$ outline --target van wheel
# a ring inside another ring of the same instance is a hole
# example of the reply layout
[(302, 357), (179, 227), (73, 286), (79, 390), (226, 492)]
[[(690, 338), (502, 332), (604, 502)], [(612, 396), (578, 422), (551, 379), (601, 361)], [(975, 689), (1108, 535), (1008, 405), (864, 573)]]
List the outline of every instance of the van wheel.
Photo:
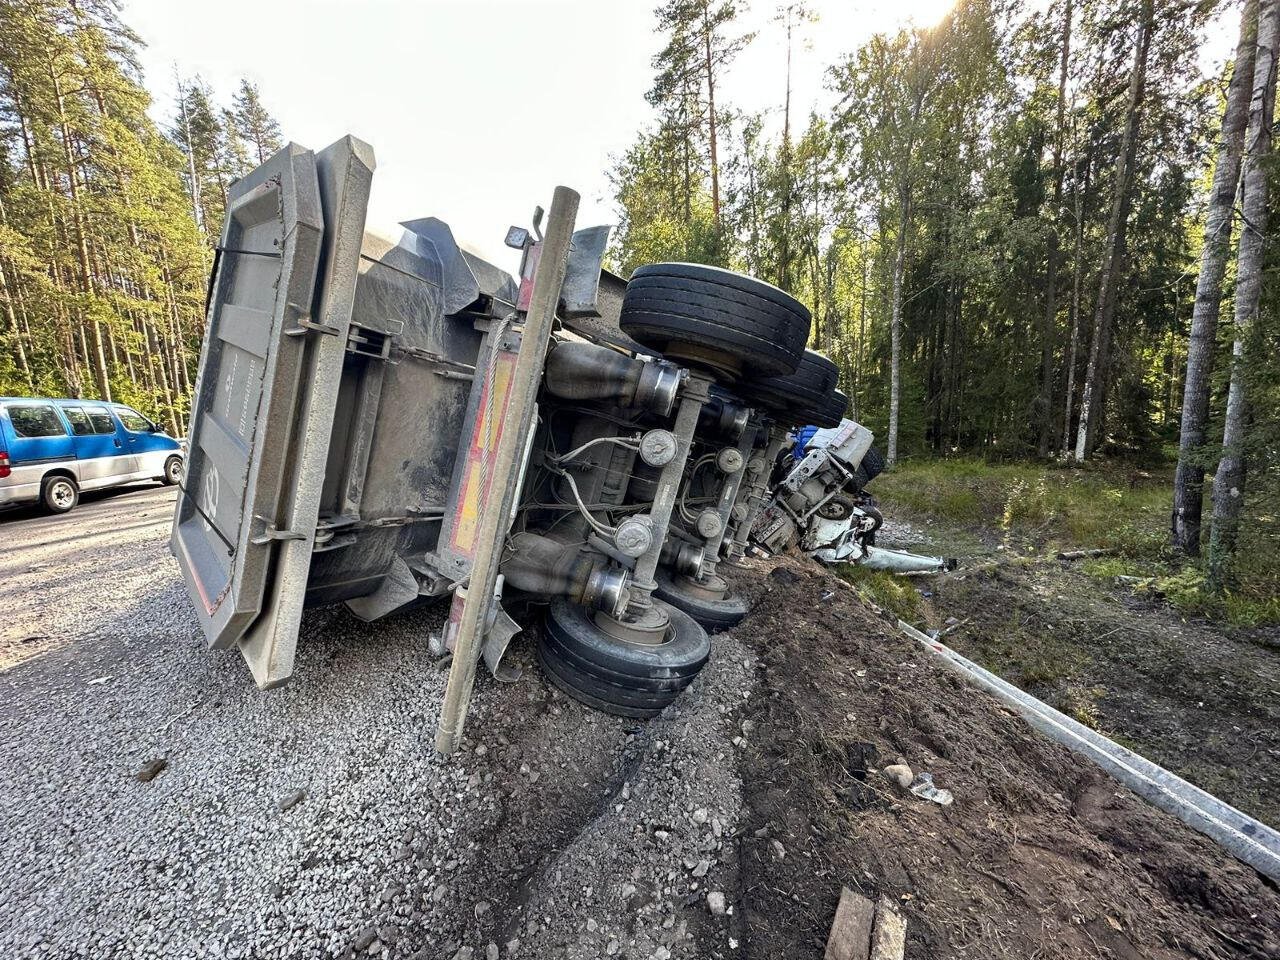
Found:
[(78, 486), (74, 480), (63, 476), (54, 476), (45, 479), (42, 488), (42, 502), (46, 509), (52, 513), (59, 514), (64, 514), (72, 510), (78, 504), (79, 494)]
[(177, 456), (172, 456), (165, 461), (164, 473), (161, 479), (164, 484), (172, 486), (178, 484), (181, 478), (182, 468), (182, 459)]

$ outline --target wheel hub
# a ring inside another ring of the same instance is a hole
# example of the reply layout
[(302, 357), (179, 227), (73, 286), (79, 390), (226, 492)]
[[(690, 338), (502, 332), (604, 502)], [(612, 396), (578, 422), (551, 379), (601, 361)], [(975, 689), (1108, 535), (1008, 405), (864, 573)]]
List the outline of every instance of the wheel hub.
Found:
[(696, 367), (707, 368), (720, 378), (732, 382), (739, 380), (743, 374), (743, 367), (740, 359), (726, 352), (702, 345), (679, 342), (668, 343), (663, 353), (666, 358), (682, 361)]
[(729, 592), (728, 584), (725, 579), (714, 573), (700, 578), (693, 578), (681, 575), (673, 579), (674, 584), (683, 593), (702, 600), (711, 601), (723, 600)]
[(637, 616), (625, 619), (617, 619), (602, 611), (595, 612), (593, 618), (596, 626), (607, 636), (624, 642), (651, 645), (657, 645), (666, 641), (670, 621), (666, 611), (655, 604), (646, 608)]

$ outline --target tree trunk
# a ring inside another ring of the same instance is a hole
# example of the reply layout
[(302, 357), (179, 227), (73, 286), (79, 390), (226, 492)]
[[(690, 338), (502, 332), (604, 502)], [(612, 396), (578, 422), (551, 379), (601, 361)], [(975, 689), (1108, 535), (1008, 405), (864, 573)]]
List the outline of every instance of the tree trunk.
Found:
[(1053, 377), (1052, 367), (1054, 332), (1056, 317), (1056, 293), (1059, 247), (1058, 229), (1061, 218), (1061, 208), (1064, 174), (1062, 159), (1065, 123), (1066, 90), (1070, 53), (1073, 7), (1072, 0), (1065, 0), (1062, 33), (1058, 96), (1053, 154), (1054, 183), (1051, 219), (1047, 240), (1045, 309), (1041, 332), (1040, 389), (1037, 404), (1037, 417), (1040, 428), (1038, 451), (1041, 458), (1049, 457), (1052, 418)]
[[(81, 273), (81, 288), (86, 297), (92, 297), (94, 293), (93, 276), (89, 259), (89, 251), (78, 187), (68, 119), (65, 112), (63, 97), (53, 62), (48, 63), (49, 76), (53, 86), (57, 119), (60, 127), (64, 161), (67, 175), (75, 232), (76, 250)], [(92, 345), (91, 362), (101, 399), (111, 402), (112, 398), (101, 327), (97, 321), (86, 317), (83, 322), (88, 326)]]
[(36, 393), (34, 380), (27, 356), (21, 330), (19, 326), (3, 265), (0, 263), (0, 295), (3, 299), (6, 314), (11, 330), (15, 362), (31, 395)]
[(717, 147), (717, 126), (715, 100), (715, 81), (712, 55), (711, 36), (712, 31), (708, 19), (708, 5), (703, 3), (703, 31), (705, 58), (705, 67), (708, 97), (709, 141), (710, 167), (712, 186), (713, 217), (718, 231), (721, 225), (721, 207)]
[(1082, 396), (1075, 454), (1076, 462), (1085, 460), (1091, 440), (1090, 420), (1097, 417), (1102, 398), (1102, 366), (1106, 360), (1105, 344), (1109, 341), (1110, 326), (1115, 297), (1115, 288), (1124, 217), (1128, 207), (1128, 194), (1132, 176), (1132, 155), (1136, 148), (1136, 139), (1144, 92), (1146, 67), (1153, 25), (1153, 0), (1144, 0), (1128, 94), (1127, 116), (1116, 170), (1112, 208), (1109, 219), (1100, 277), (1099, 294), (1088, 367)]
[(902, 293), (907, 228), (909, 223), (911, 198), (909, 181), (904, 176), (899, 193), (901, 214), (896, 247), (893, 271), (891, 317), (891, 349), (890, 404), (886, 458), (886, 466), (894, 466), (897, 458), (901, 378), (901, 327)]
[(1083, 197), (1088, 192), (1091, 157), (1086, 162), (1082, 183), (1076, 182), (1073, 192), (1074, 221), (1074, 240), (1071, 313), (1071, 331), (1066, 363), (1065, 409), (1062, 436), (1062, 455), (1064, 459), (1069, 455), (1071, 443), (1071, 423), (1074, 399), (1081, 306), (1081, 293), (1084, 263), (1082, 253), (1084, 216)]
[(1227, 566), (1235, 550), (1238, 526), (1245, 493), (1245, 459), (1242, 447), (1247, 428), (1246, 361), (1259, 309), (1268, 209), (1268, 170), (1276, 79), (1276, 47), (1280, 32), (1280, 0), (1260, 0), (1257, 40), (1246, 140), (1242, 188), (1242, 224), (1237, 261), (1234, 316), (1235, 334), (1222, 452), (1213, 486), (1213, 518), (1209, 554), (1209, 583), (1216, 589), (1223, 587)]
[(1205, 236), (1188, 344), (1178, 461), (1174, 484), (1170, 541), (1190, 557), (1200, 554), (1204, 467), (1197, 459), (1205, 440), (1211, 377), (1222, 294), (1222, 282), (1231, 245), (1235, 200), (1238, 188), (1245, 129), (1249, 116), (1249, 98), (1252, 92), (1257, 21), (1257, 0), (1248, 0), (1243, 13), (1234, 68), (1228, 90), (1205, 227)]
[(852, 391), (852, 414), (854, 419), (858, 420), (861, 407), (860, 400), (862, 389), (862, 370), (866, 329), (866, 312), (867, 288), (869, 281), (869, 270), (867, 244), (864, 238), (861, 247), (862, 276), (859, 297), (859, 328), (853, 368)]

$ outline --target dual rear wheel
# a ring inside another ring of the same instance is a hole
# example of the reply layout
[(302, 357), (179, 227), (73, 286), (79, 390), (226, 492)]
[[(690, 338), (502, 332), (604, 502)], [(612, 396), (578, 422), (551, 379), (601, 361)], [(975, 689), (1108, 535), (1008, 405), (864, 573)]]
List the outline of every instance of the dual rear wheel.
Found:
[[(815, 402), (835, 387), (836, 367), (818, 354), (805, 351), (812, 319), (807, 308), (789, 294), (761, 280), (714, 267), (682, 263), (662, 263), (640, 267), (630, 277), (621, 307), (620, 328), (637, 343), (723, 384), (736, 384), (736, 391), (752, 403), (756, 388), (774, 378), (797, 378), (811, 388)], [(711, 651), (707, 633), (736, 625), (747, 613), (746, 601), (730, 592), (719, 577), (690, 580), (659, 569), (650, 617), (656, 610), (666, 622), (660, 637), (616, 621), (600, 620), (601, 615), (561, 599), (551, 603), (538, 646), (538, 659), (549, 681), (579, 701), (610, 713), (639, 718), (653, 716), (672, 702), (705, 664)], [(814, 372), (820, 373), (820, 384), (810, 384)]]

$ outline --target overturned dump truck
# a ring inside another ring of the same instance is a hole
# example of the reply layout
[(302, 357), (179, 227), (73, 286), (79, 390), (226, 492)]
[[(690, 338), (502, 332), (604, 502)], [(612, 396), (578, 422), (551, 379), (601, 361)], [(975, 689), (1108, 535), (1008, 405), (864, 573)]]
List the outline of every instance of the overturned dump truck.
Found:
[(718, 572), (718, 565), (744, 555), (756, 517), (771, 499), (774, 467), (795, 424), (839, 425), (846, 403), (829, 360), (807, 351), (809, 311), (788, 294), (753, 278), (697, 264), (655, 264), (637, 269), (627, 283), (601, 269), (609, 228), (574, 229), (578, 195), (558, 187), (544, 227), (538, 210), (531, 230), (513, 227), (505, 239), (522, 257), (516, 277), (460, 248), (446, 223), (430, 218), (405, 221), (396, 239), (365, 231), (365, 215), (375, 164), (370, 145), (348, 136), (317, 154), (292, 143), (232, 187), (208, 296), (207, 328), (191, 415), (190, 448), (170, 540), (210, 647), (240, 650), (259, 687), (276, 686), (291, 676), (303, 608), (340, 602), (369, 621), (428, 598), (451, 598), (450, 614), (438, 648), (454, 652), (436, 745), (446, 754), (458, 745), (478, 662), (503, 679), (506, 645), (522, 627), (537, 624), (537, 657), (549, 680), (585, 703), (625, 716), (648, 717), (672, 702), (710, 655), (707, 632), (737, 623), (747, 608)]

